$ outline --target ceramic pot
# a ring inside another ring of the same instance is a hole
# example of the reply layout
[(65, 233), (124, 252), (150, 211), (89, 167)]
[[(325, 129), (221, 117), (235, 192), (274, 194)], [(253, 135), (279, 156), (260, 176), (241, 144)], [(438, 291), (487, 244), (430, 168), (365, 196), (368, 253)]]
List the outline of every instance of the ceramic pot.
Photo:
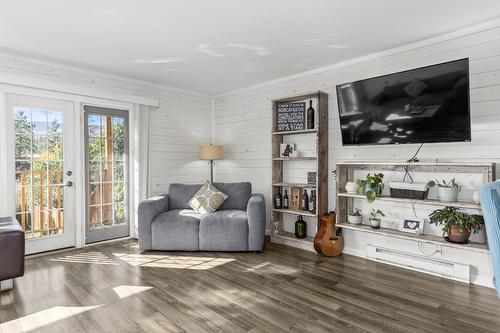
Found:
[(449, 241), (457, 243), (467, 243), (470, 236), (471, 231), (469, 229), (465, 229), (461, 231), (456, 227), (451, 227), (450, 233), (449, 233), (448, 237)]
[(381, 220), (379, 219), (375, 219), (371, 218), (370, 220), (370, 224), (373, 229), (378, 229), (380, 228)]
[(476, 203), (480, 203), (480, 200), (479, 191), (474, 191), (472, 197), (473, 201)]
[(345, 189), (347, 193), (353, 194), (357, 192), (357, 188), (358, 188), (357, 184), (354, 182), (347, 182), (345, 186)]
[(459, 187), (457, 186), (449, 187), (439, 186), (438, 189), (438, 199), (443, 202), (456, 202), (458, 197)]
[(361, 214), (360, 216), (354, 215), (350, 215), (349, 213), (348, 218), (348, 222), (351, 224), (360, 225), (361, 223), (362, 225), (363, 217)]

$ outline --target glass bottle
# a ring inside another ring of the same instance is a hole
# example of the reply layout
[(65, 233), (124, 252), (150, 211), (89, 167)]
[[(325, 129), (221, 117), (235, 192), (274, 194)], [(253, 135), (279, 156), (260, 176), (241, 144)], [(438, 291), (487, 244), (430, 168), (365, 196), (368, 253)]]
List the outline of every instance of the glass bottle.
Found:
[(309, 198), (307, 192), (308, 191), (304, 189), (304, 192), (302, 196), (302, 210), (305, 211), (309, 211)]
[(314, 123), (315, 111), (313, 107), (312, 106), (312, 100), (310, 100), (309, 105), (309, 107), (306, 112), (307, 114), (307, 129), (314, 129)]
[(276, 209), (282, 209), (282, 200), (281, 193), (279, 192), (275, 194), (274, 200), (275, 204), (274, 205)]
[(298, 238), (302, 239), (307, 237), (307, 225), (302, 216), (300, 214), (297, 218), (297, 220), (295, 223), (295, 234), (296, 238)]
[(285, 209), (289, 209), (289, 200), (287, 192), (287, 190), (285, 190), (285, 193), (283, 199), (283, 208)]
[(312, 192), (310, 197), (309, 200), (309, 210), (312, 214), (316, 214), (316, 190), (314, 190), (310, 191)]

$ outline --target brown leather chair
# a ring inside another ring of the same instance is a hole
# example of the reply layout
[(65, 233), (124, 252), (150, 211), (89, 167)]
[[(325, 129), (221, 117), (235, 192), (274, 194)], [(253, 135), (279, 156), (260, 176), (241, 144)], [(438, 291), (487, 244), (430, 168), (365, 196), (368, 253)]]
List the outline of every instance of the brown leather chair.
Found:
[(23, 229), (14, 217), (0, 217), (0, 281), (7, 280), (23, 276), (24, 271), (25, 239)]

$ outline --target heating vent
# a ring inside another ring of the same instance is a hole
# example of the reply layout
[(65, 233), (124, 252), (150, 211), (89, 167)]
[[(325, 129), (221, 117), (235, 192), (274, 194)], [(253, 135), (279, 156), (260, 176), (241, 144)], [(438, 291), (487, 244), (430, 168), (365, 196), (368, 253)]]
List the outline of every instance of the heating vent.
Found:
[(371, 245), (367, 245), (367, 257), (377, 261), (402, 267), (434, 275), (448, 278), (463, 282), (470, 283), (470, 266), (468, 265), (451, 262), (433, 258), (420, 256), (410, 253), (384, 248)]

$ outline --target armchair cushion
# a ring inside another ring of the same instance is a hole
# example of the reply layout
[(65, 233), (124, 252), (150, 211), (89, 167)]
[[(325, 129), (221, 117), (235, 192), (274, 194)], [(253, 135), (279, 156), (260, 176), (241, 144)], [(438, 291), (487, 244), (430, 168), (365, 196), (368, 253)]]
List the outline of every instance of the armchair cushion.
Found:
[(169, 209), (175, 210), (178, 209), (190, 209), (189, 202), (199, 189), (201, 188), (202, 184), (171, 184), (169, 188)]
[(138, 206), (138, 233), (139, 245), (140, 249), (152, 249), (151, 225), (155, 217), (169, 209), (169, 195), (162, 195), (145, 200), (141, 201)]
[(205, 251), (244, 251), (248, 250), (248, 225), (246, 211), (242, 210), (220, 210), (202, 217), (200, 223), (199, 236), (200, 234), (200, 250)]
[(200, 215), (193, 210), (185, 209), (176, 209), (162, 213), (155, 218), (151, 225), (152, 239), (152, 245), (155, 250), (170, 250), (193, 251), (199, 250), (199, 243), (198, 239), (199, 235), (199, 231)]
[(214, 185), (220, 190), (228, 195), (228, 198), (224, 201), (223, 205), (218, 210), (224, 210), (228, 209), (235, 210), (246, 210), (248, 202), (252, 194), (252, 186), (250, 182), (225, 183), (215, 182), (214, 181)]

